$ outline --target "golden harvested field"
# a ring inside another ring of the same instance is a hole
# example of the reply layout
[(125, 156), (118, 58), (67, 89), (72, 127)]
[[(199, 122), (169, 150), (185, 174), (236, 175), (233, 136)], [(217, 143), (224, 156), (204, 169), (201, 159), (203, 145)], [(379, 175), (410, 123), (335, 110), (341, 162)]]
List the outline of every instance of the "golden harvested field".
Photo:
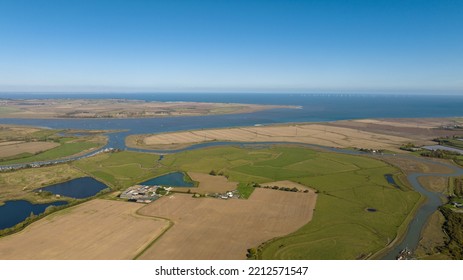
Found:
[(0, 139), (8, 139), (8, 137), (19, 137), (28, 135), (32, 134), (41, 130), (40, 128), (30, 127), (26, 126), (12, 125), (4, 124), (0, 124)]
[(168, 227), (168, 221), (141, 216), (134, 213), (142, 206), (139, 204), (124, 202), (96, 199), (74, 207), (60, 211), (34, 223), (19, 233), (1, 238), (0, 243), (0, 259), (132, 259), (146, 247)]
[(269, 126), (203, 130), (178, 132), (149, 135), (128, 136), (127, 143), (130, 147), (159, 148), (173, 146), (185, 146), (206, 141), (230, 141), (253, 142), (292, 142), (313, 144), (325, 146), (345, 148), (348, 147), (354, 147), (376, 149), (386, 149), (400, 152), (399, 147), (405, 143), (414, 141), (409, 138), (369, 132), (356, 129), (320, 124), (303, 124), (299, 125)]
[(60, 145), (59, 143), (51, 142), (27, 142), (17, 143), (17, 141), (13, 141), (9, 144), (2, 143), (0, 146), (0, 158), (9, 157), (20, 154), (24, 153), (28, 153), (33, 154), (51, 149), (56, 147)]
[(411, 118), (409, 119), (378, 119), (348, 120), (338, 121), (325, 124), (336, 127), (341, 127), (375, 133), (385, 134), (408, 138), (412, 139), (416, 145), (426, 145), (433, 144), (432, 139), (436, 138), (461, 134), (461, 131), (457, 130), (451, 130), (444, 128), (447, 126), (451, 126), (457, 124), (463, 124), (454, 118)]
[(175, 188), (172, 190), (179, 191), (186, 191), (190, 189), (193, 192), (201, 194), (212, 193), (221, 193), (234, 190), (237, 188), (237, 182), (229, 182), (226, 177), (222, 176), (214, 176), (207, 174), (195, 172), (188, 172), (188, 174), (192, 180), (199, 182), (198, 188)]
[(292, 233), (310, 221), (312, 217), (316, 201), (316, 194), (312, 191), (308, 193), (279, 191), (267, 189), (256, 189), (248, 200), (236, 199), (225, 200), (209, 198), (193, 198), (189, 195), (183, 194), (176, 194), (169, 197), (164, 197), (140, 209), (139, 213), (149, 216), (164, 217), (173, 221), (174, 225), (145, 252), (139, 257), (142, 259), (245, 259), (247, 248), (255, 247), (272, 238)]
[(0, 147), (2, 146), (6, 146), (16, 144), (24, 143), (24, 141), (8, 141), (4, 142), (0, 142)]
[(273, 142), (294, 142), (312, 144), (332, 147), (347, 148), (351, 147), (373, 149), (384, 149), (397, 152), (403, 152), (398, 148), (404, 144), (411, 142), (417, 145), (426, 145), (433, 144), (432, 138), (462, 134), (459, 130), (452, 131), (444, 127), (460, 123), (458, 119), (446, 118), (435, 118), (431, 119), (421, 118), (419, 119), (377, 119), (349, 120), (320, 123), (307, 123), (283, 125), (259, 126), (236, 128), (215, 129), (166, 133), (151, 135), (131, 135), (126, 140), (127, 145), (134, 148), (171, 149), (182, 148), (197, 143), (209, 141)]

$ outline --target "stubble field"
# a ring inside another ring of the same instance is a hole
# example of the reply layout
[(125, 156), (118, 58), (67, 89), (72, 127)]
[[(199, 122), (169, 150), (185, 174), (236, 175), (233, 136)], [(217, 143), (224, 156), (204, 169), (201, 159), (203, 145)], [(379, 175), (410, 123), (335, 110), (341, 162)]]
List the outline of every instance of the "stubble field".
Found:
[(143, 205), (133, 203), (96, 199), (74, 207), (60, 211), (34, 223), (21, 232), (0, 239), (0, 259), (27, 259), (31, 260), (40, 259), (132, 259), (145, 248), (169, 226), (167, 221), (138, 215), (134, 213)]
[(139, 258), (143, 259), (246, 259), (246, 250), (272, 238), (289, 234), (306, 224), (311, 220), (315, 206), (316, 196), (315, 192), (305, 193), (282, 192), (266, 189), (257, 189), (248, 200), (233, 199), (225, 200), (209, 198), (193, 198), (189, 195), (177, 194), (162, 199), (141, 209), (139, 214), (166, 218), (174, 222), (174, 226)]

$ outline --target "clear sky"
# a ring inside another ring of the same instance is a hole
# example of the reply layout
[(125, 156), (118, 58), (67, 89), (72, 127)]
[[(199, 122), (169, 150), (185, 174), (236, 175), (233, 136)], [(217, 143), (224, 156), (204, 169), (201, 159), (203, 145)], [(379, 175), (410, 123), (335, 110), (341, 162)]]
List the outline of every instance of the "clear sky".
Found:
[(459, 0), (280, 0), (190, 0), (154, 0), (150, 1), (136, 0), (55, 0), (0, 0), (0, 91), (199, 91), (252, 92), (397, 91), (463, 92), (463, 1)]

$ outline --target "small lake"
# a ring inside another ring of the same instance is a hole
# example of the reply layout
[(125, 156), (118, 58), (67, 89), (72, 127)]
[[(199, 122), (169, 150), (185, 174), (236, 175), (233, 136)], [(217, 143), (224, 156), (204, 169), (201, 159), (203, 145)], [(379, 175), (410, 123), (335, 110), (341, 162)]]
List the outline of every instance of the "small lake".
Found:
[(393, 186), (399, 189), (400, 189), (400, 187), (395, 181), (392, 174), (385, 174), (384, 176), (388, 183)]
[(80, 199), (90, 197), (95, 195), (104, 189), (108, 188), (108, 186), (90, 177), (82, 177), (65, 182), (48, 186), (40, 189), (42, 190), (50, 192), (54, 194), (58, 194), (63, 196)]
[(13, 201), (6, 201), (4, 205), (0, 206), (0, 230), (15, 226), (17, 224), (25, 220), (32, 213), (36, 215), (43, 213), (48, 206), (56, 206), (65, 205), (68, 203), (65, 201), (58, 201), (50, 203), (40, 204), (33, 204), (28, 201), (24, 200), (17, 200)]
[(140, 183), (140, 185), (159, 185), (163, 186), (182, 187), (193, 187), (195, 183), (184, 180), (186, 176), (187, 175), (182, 172), (175, 172), (153, 178), (144, 182)]

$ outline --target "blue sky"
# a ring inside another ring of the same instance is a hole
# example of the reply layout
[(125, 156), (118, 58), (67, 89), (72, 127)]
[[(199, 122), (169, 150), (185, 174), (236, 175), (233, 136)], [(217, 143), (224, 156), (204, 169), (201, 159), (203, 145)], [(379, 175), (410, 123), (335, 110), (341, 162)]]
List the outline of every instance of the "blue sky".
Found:
[(62, 1), (30, 0), (0, 0), (0, 91), (131, 91), (304, 92), (333, 92), (340, 91), (363, 92), (463, 92), (463, 0), (420, 1), (408, 0), (312, 0), (254, 0), (210, 0), (109, 1), (71, 0)]

